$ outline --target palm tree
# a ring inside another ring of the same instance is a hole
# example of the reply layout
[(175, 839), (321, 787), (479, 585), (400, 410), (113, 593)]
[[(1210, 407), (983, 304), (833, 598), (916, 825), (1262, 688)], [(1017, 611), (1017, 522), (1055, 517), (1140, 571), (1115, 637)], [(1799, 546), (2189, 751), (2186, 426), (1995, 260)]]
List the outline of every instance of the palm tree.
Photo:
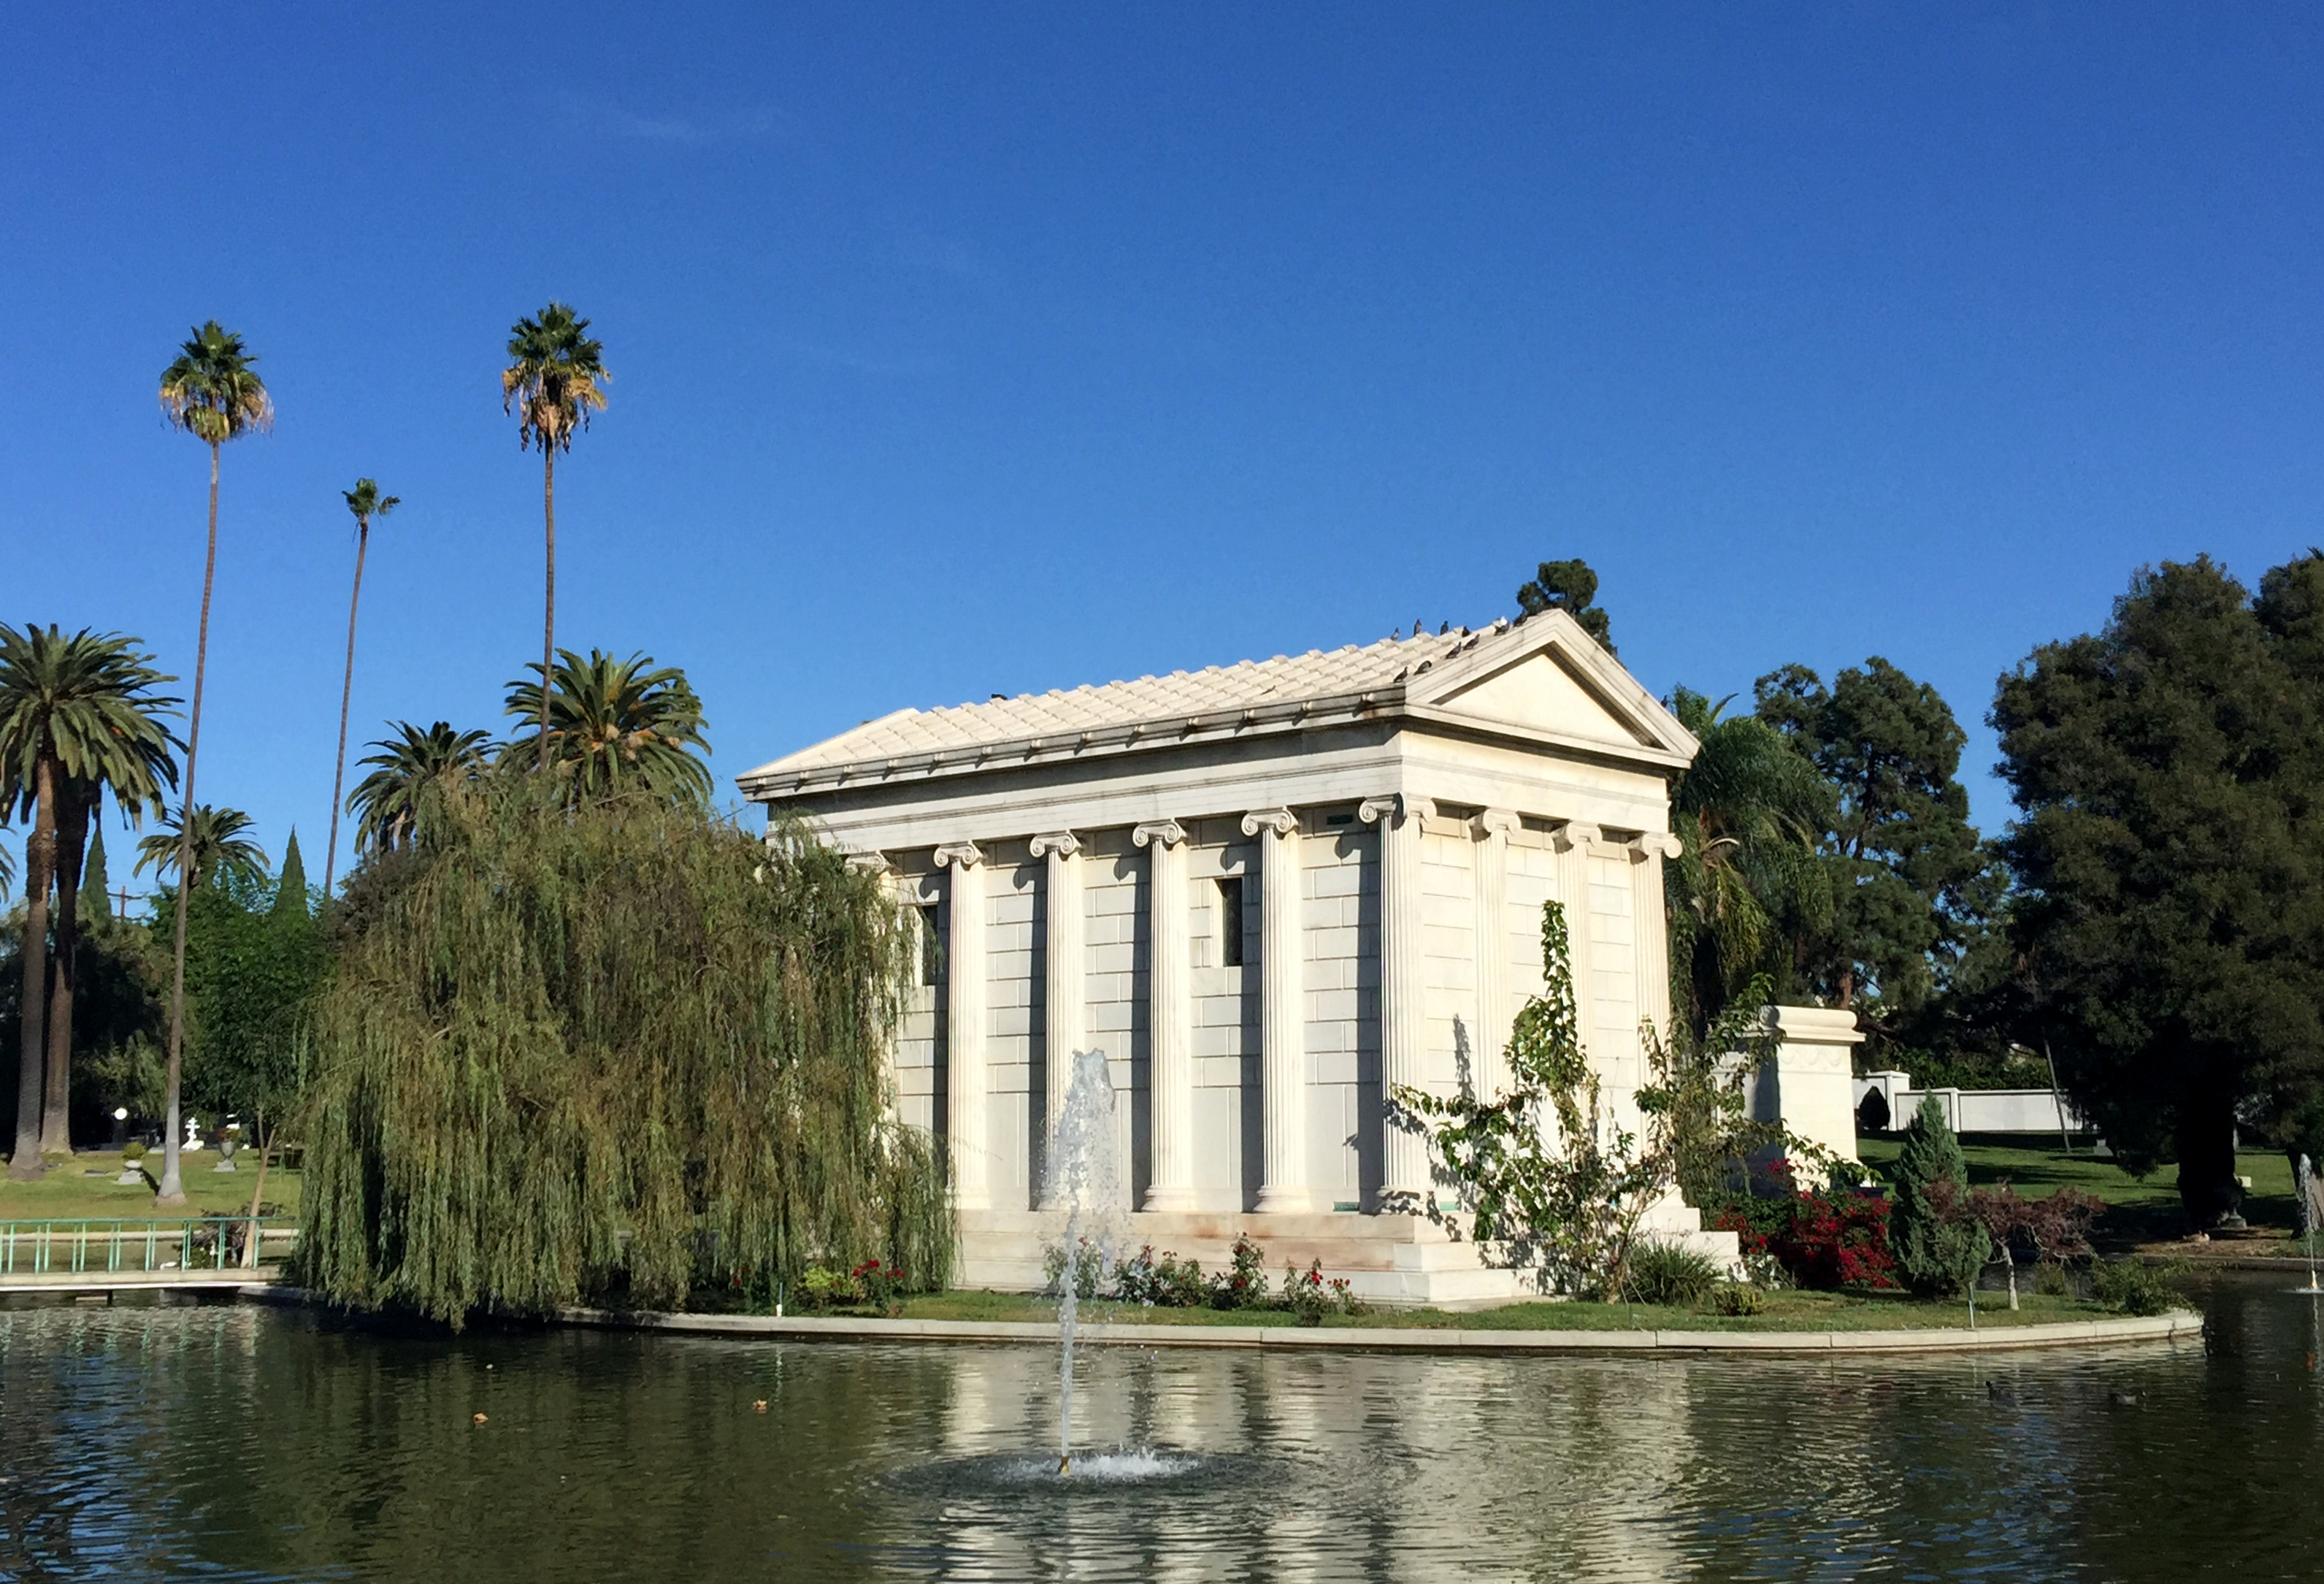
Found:
[(1813, 765), (1757, 716), (1726, 717), (1726, 704), (1680, 687), (1670, 700), (1673, 711), (1702, 746), (1672, 790), (1672, 820), (1683, 849), (1667, 872), (1674, 987), (1699, 1033), (1755, 972), (1776, 967), (1774, 934), (1779, 919), (1796, 919), (1830, 909), (1813, 857), (1818, 808), (1828, 793)]
[[(612, 377), (602, 363), (602, 343), (586, 335), (590, 320), (577, 318), (570, 307), (552, 300), (537, 318), (523, 318), (512, 328), (507, 350), (512, 363), (503, 373), (504, 411), (519, 416), (521, 449), (538, 444), (543, 456), (547, 566), (542, 672), (554, 664), (555, 568), (554, 456), (569, 449), (576, 431), (587, 429), (593, 411), (604, 411), (607, 400), (601, 387)], [(549, 721), (544, 699), (539, 720), (539, 767), (548, 765)]]
[(570, 651), (561, 651), (546, 698), (537, 679), (509, 683), (507, 714), (549, 720), (549, 757), (558, 773), (570, 779), (564, 796), (569, 805), (634, 790), (694, 807), (707, 804), (712, 790), (711, 773), (691, 750), (710, 753), (700, 701), (679, 668), (657, 668), (641, 653), (622, 661), (594, 648), (586, 662)]
[[(17, 631), (0, 625), (0, 805), (32, 815), (34, 823), (26, 848), (27, 916), (23, 940), (18, 1120), (12, 1177), (40, 1176), (44, 1142), (66, 1149), (72, 970), (77, 947), (76, 902), (88, 816), (108, 786), (132, 815), (161, 802), (163, 783), (175, 783), (174, 739), (160, 720), (178, 701), (150, 690), (172, 678), (157, 672), (132, 638), (81, 631), (69, 637), (57, 626)], [(63, 893), (53, 921), (60, 982), (51, 986), (51, 889)], [(53, 989), (58, 1012), (43, 1005)], [(51, 1103), (42, 1105), (44, 1075)]]
[[(243, 340), (211, 320), (198, 328), (161, 377), (160, 400), (169, 422), (207, 444), (211, 453), (208, 548), (198, 638), (197, 666), (185, 760), (184, 801), (192, 803), (206, 672), (207, 638), (216, 561), (220, 447), (228, 440), (271, 428), (274, 407)], [(170, 1033), (166, 1070), (167, 1121), (160, 1203), (174, 1205), (185, 1202), (180, 1174), (180, 1135), (187, 890), (180, 886), (177, 902)], [(180, 852), (178, 868), (186, 869), (189, 857)]]
[(388, 514), (401, 502), (399, 497), (381, 495), (374, 479), (359, 478), (355, 488), (342, 494), (358, 525), (358, 542), (350, 606), (349, 627), (327, 856), (324, 895), (327, 903), (332, 893), (345, 763), (345, 755), (360, 590), (371, 520)]
[(472, 782), (485, 768), (488, 735), (481, 730), (456, 732), (447, 722), (438, 721), (423, 730), (407, 722), (390, 723), (398, 736), (366, 745), (383, 750), (360, 761), (363, 765), (377, 766), (348, 797), (346, 810), (358, 815), (355, 840), (358, 852), (397, 849), (414, 841), (422, 822), (422, 805), (427, 788)]
[(200, 804), (192, 806), (190, 818), (181, 820), (180, 811), (165, 812), (156, 833), (141, 840), (134, 872), (141, 874), (151, 866), (165, 884), (190, 864), (192, 883), (177, 886), (181, 897), (188, 890), (216, 881), (264, 882), (269, 862), (266, 853), (246, 835), (255, 828), (252, 818), (239, 810)]

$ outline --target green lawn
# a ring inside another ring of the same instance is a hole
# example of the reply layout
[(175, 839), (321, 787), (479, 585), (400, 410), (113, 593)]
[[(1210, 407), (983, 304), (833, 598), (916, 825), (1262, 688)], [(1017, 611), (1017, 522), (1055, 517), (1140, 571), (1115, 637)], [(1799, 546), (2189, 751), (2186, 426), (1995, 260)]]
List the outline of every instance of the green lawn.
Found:
[[(2055, 1139), (2043, 1144), (2018, 1135), (1970, 1135), (1961, 1138), (1973, 1186), (2007, 1182), (2026, 1197), (2040, 1197), (2069, 1185), (2104, 1200), (2109, 1208), (2096, 1227), (2101, 1242), (2110, 1246), (2180, 1238), (2190, 1229), (2178, 1196), (2176, 1165), (2163, 1165), (2141, 1181), (2108, 1161), (2090, 1156), (2088, 1145), (2078, 1143), (2070, 1157)], [(2253, 1240), (2255, 1246), (2231, 1246), (2242, 1252), (2271, 1252), (2298, 1227), (2298, 1213), (2290, 1163), (2279, 1153), (2244, 1153), (2238, 1156), (2238, 1172), (2253, 1181), (2242, 1212), (2254, 1227), (2274, 1236)], [(1858, 1156), (1868, 1163), (1885, 1168), (1894, 1164), (1901, 1147), (1896, 1138), (1865, 1135), (1858, 1138)]]
[[(1929, 1302), (1896, 1293), (1782, 1292), (1767, 1293), (1766, 1312), (1753, 1317), (1725, 1317), (1693, 1309), (1583, 1302), (1522, 1302), (1484, 1311), (1451, 1311), (1430, 1309), (1379, 1309), (1359, 1316), (1328, 1318), (1327, 1327), (1462, 1329), (1799, 1331), (1966, 1327), (1969, 1321), (1965, 1301)], [(1054, 1301), (1033, 1295), (957, 1291), (908, 1299), (902, 1315), (908, 1319), (1054, 1322)], [(1079, 1309), (1084, 1322), (1167, 1325), (1290, 1327), (1296, 1321), (1285, 1311), (1148, 1308), (1093, 1301)], [(2025, 1292), (2014, 1314), (2000, 1294), (1981, 1294), (1977, 1316), (1979, 1327), (2112, 1317), (2114, 1312), (2092, 1302)]]
[[(151, 1176), (161, 1170), (158, 1152), (150, 1160), (148, 1181), (143, 1186), (116, 1185), (122, 1157), (113, 1151), (78, 1153), (69, 1163), (51, 1163), (44, 1179), (31, 1183), (0, 1180), (0, 1220), (54, 1218), (182, 1218), (191, 1216), (247, 1213), (256, 1178), (256, 1158), (248, 1153), (237, 1156), (235, 1172), (215, 1172), (219, 1156), (208, 1151), (184, 1155), (180, 1172), (189, 1203), (183, 1207), (160, 1207)], [(295, 1214), (299, 1204), (300, 1175), (276, 1166), (269, 1168), (263, 1190), (270, 1213)]]

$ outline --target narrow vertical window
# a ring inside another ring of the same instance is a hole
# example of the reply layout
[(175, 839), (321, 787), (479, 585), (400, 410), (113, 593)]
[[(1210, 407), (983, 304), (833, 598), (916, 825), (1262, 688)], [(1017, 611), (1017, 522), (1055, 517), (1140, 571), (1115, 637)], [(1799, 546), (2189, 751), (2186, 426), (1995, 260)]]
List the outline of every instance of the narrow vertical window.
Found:
[(927, 987), (938, 984), (942, 963), (942, 948), (938, 927), (938, 904), (930, 903), (918, 906), (916, 910), (919, 918), (919, 983)]
[(1244, 964), (1244, 882), (1241, 876), (1229, 876), (1219, 879), (1220, 926), (1220, 960), (1222, 967), (1238, 968)]

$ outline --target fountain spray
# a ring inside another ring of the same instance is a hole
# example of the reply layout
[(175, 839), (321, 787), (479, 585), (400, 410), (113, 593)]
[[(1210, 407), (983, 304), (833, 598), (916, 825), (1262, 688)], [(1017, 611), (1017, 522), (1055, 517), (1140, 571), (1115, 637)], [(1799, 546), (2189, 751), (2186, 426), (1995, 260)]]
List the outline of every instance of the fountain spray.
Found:
[(2313, 1295), (2324, 1294), (2324, 1286), (2319, 1286), (2315, 1248), (2316, 1222), (2315, 1198), (2316, 1190), (2314, 1172), (2309, 1157), (2304, 1153), (2298, 1156), (2295, 1164), (2295, 1185), (2309, 1267), (2308, 1285), (2294, 1291)]
[(1102, 1050), (1075, 1052), (1065, 1102), (1049, 1141), (1046, 1203), (1066, 1210), (1057, 1316), (1060, 1341), (1059, 1476), (1070, 1474), (1074, 1345), (1084, 1244), (1093, 1246), (1096, 1278), (1102, 1282), (1115, 1260), (1116, 1232), (1120, 1205), (1115, 1098), (1108, 1060)]

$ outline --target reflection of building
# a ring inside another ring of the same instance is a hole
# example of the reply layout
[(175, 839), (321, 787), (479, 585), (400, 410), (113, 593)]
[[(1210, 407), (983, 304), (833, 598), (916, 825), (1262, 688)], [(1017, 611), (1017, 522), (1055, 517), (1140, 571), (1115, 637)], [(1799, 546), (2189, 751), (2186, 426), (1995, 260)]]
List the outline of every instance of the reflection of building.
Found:
[[(1667, 781), (1697, 746), (1640, 684), (1563, 612), (1510, 624), (882, 718), (742, 776), (752, 801), (805, 812), (838, 845), (883, 866), (927, 922), (922, 985), (896, 1052), (903, 1115), (946, 1137), (954, 1164), (970, 1284), (1038, 1284), (1041, 1140), (1062, 1103), (1068, 1051), (1096, 1046), (1112, 1058), (1135, 1239), (1216, 1262), (1238, 1229), (1258, 1237), (1275, 1261), (1319, 1257), (1375, 1297), (1442, 1300), (1504, 1294), (1510, 1283), (1413, 1213), (1434, 1190), (1420, 1140), (1388, 1125), (1382, 1097), (1397, 1086), (1491, 1090), (1513, 1014), (1539, 987), (1542, 903), (1565, 903), (1584, 1037), (1609, 1095), (1626, 1101), (1641, 1079), (1640, 1022), (1669, 1016), (1662, 867), (1668, 835)], [(1674, 1236), (1694, 1226), (1688, 1211), (1663, 1222)]]

